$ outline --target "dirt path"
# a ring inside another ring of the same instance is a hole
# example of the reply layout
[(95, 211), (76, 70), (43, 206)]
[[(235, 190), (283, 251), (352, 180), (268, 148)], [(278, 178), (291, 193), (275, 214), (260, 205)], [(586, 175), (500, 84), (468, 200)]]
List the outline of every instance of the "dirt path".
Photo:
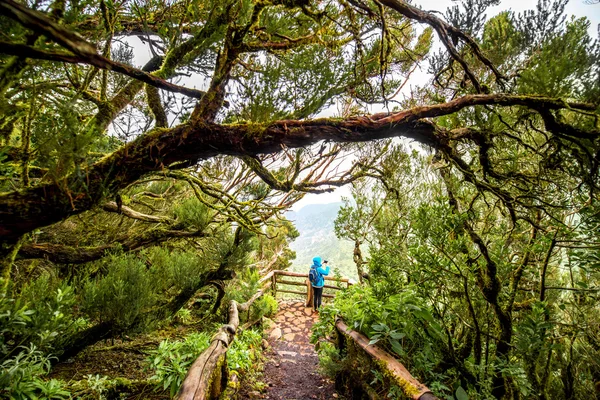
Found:
[(302, 302), (280, 302), (279, 311), (275, 319), (276, 325), (271, 332), (269, 340), (270, 350), (264, 372), (264, 381), (270, 385), (264, 398), (275, 400), (307, 400), (318, 399), (322, 400), (339, 399), (343, 398), (335, 392), (334, 383), (318, 374), (318, 358), (313, 345), (309, 344), (310, 330), (313, 324), (317, 319), (317, 314), (312, 314), (310, 308), (305, 308)]

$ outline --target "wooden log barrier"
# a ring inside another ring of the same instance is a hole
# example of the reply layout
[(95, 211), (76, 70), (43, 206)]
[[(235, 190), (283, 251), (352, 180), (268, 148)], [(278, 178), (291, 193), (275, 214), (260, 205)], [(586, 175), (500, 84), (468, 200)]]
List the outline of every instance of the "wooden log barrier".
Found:
[[(301, 273), (289, 271), (279, 270), (274, 270), (276, 271), (271, 271), (278, 275), (294, 277), (300, 277), (305, 278), (309, 275), (306, 273)], [(324, 276), (324, 279), (330, 281), (338, 281), (342, 282), (347, 283), (351, 280), (347, 278), (339, 278), (327, 276)]]
[(262, 288), (255, 293), (249, 300), (242, 304), (238, 304), (235, 300), (231, 301), (229, 309), (229, 318), (228, 323), (222, 326), (212, 338), (209, 346), (194, 362), (190, 368), (175, 399), (182, 400), (210, 400), (217, 399), (226, 387), (228, 379), (226, 353), (228, 348), (234, 339), (240, 322), (239, 313), (249, 311), (251, 306), (272, 284), (273, 270), (259, 281)]
[(281, 280), (277, 280), (277, 283), (287, 285), (304, 286), (305, 284), (305, 282), (301, 281)]
[[(293, 290), (289, 290), (279, 289), (278, 292), (295, 294), (304, 295), (306, 295), (306, 292)], [(327, 298), (334, 298), (335, 296), (336, 295), (323, 293), (322, 296), (322, 297)]]
[(341, 319), (337, 319), (336, 324), (337, 330), (346, 337), (351, 339), (371, 357), (384, 366), (391, 375), (395, 381), (407, 396), (414, 400), (439, 400), (427, 387), (415, 379), (405, 367), (397, 360), (378, 346), (369, 344), (369, 339), (361, 333), (351, 330)]
[[(301, 281), (278, 280), (277, 280), (276, 283), (286, 285), (305, 286), (306, 284), (305, 282)], [(337, 286), (331, 285), (325, 285), (323, 286), (326, 290), (327, 289), (341, 290), (341, 288)], [(302, 292), (301, 294), (307, 294), (303, 292)]]
[[(240, 305), (232, 299), (229, 309), (229, 318), (228, 323), (222, 326), (213, 337), (209, 346), (194, 362), (190, 368), (175, 399), (180, 400), (216, 400), (227, 386), (228, 374), (226, 355), (227, 350), (233, 341), (237, 332), (240, 323), (239, 316), (240, 312), (249, 312), (251, 305), (271, 287), (275, 296), (277, 289), (277, 275), (307, 278), (307, 274), (275, 270), (269, 273), (259, 280), (259, 287), (261, 287), (249, 300)], [(307, 292), (286, 290), (278, 290), (284, 292), (307, 295), (307, 304), (312, 303), (312, 292), (310, 282), (306, 278)], [(339, 281), (351, 284), (347, 278), (338, 279), (333, 277), (323, 277), (329, 281)], [(281, 284), (292, 284), (303, 285), (306, 283), (300, 282), (285, 281)], [(324, 297), (335, 297), (330, 294), (323, 294)], [(326, 287), (337, 289), (337, 287), (327, 285)]]

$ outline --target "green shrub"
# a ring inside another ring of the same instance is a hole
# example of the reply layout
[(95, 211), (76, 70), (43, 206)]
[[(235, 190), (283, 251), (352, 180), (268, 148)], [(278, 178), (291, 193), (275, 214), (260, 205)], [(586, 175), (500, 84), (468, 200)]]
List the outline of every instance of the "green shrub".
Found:
[[(231, 300), (235, 300), (239, 304), (245, 303), (249, 299), (259, 290), (259, 284), (260, 276), (256, 270), (251, 268), (245, 268), (238, 276), (238, 278), (229, 285), (222, 303), (221, 312), (227, 313)], [(241, 322), (246, 321), (248, 314), (246, 313), (241, 313), (240, 316)], [(252, 308), (250, 317), (252, 318), (253, 314), (252, 313)]]
[[(445, 339), (442, 329), (429, 310), (409, 287), (399, 293), (380, 298), (375, 295), (376, 290), (370, 287), (356, 285), (338, 294), (333, 303), (321, 308), (319, 321), (313, 325), (313, 331), (311, 342), (316, 343), (323, 339), (333, 336), (335, 328), (334, 324), (337, 317), (342, 317), (349, 327), (362, 333), (371, 339), (372, 344), (376, 343), (392, 354), (396, 355), (405, 366), (416, 377), (429, 382), (449, 378), (433, 372), (434, 366), (439, 364), (444, 358), (441, 345)], [(319, 353), (321, 365), (326, 372), (336, 374), (341, 370), (332, 367), (335, 356), (327, 344), (320, 342), (325, 350)]]
[(171, 397), (177, 393), (189, 368), (193, 362), (210, 344), (210, 336), (205, 333), (193, 333), (185, 338), (183, 341), (175, 341), (165, 340), (161, 342), (156, 350), (152, 351), (150, 358), (148, 359), (149, 367), (154, 371), (154, 375), (150, 379), (156, 382), (158, 389), (169, 390)]
[(318, 350), (317, 350), (319, 358), (319, 367), (321, 372), (325, 375), (334, 378), (345, 367), (342, 362), (338, 349), (331, 343), (325, 341), (319, 343)]
[(0, 394), (12, 399), (62, 399), (69, 398), (70, 394), (64, 387), (64, 383), (54, 379), (45, 381), (41, 378), (49, 373), (51, 366), (50, 360), (52, 357), (45, 355), (32, 344), (29, 347), (24, 347), (13, 357), (4, 360), (0, 366)]
[(278, 310), (278, 303), (276, 299), (272, 295), (268, 294), (264, 294), (256, 300), (252, 306), (251, 311), (251, 321), (255, 321), (264, 316), (266, 317), (270, 317), (276, 314)]
[[(147, 255), (152, 263), (152, 270), (157, 280), (158, 278), (165, 287), (163, 290), (170, 288), (176, 291), (182, 291), (197, 288), (203, 272), (205, 272), (210, 264), (208, 263), (193, 252), (175, 251), (169, 251), (165, 249), (156, 247)], [(155, 258), (158, 252), (168, 253), (166, 257), (162, 257), (162, 262), (156, 262)]]
[(243, 375), (250, 373), (254, 369), (260, 358), (262, 353), (262, 334), (255, 330), (244, 330), (234, 340), (227, 352), (227, 361), (229, 369)]
[(180, 308), (175, 315), (176, 320), (182, 324), (189, 324), (192, 320), (192, 315), (190, 310), (186, 308)]
[(212, 211), (195, 197), (190, 197), (180, 203), (173, 211), (179, 223), (186, 227), (192, 228), (198, 230), (204, 230), (208, 224), (212, 219)]
[(99, 322), (110, 322), (120, 329), (124, 329), (138, 324), (143, 317), (144, 312), (154, 305), (157, 299), (156, 290), (157, 280), (152, 277), (143, 261), (134, 255), (129, 255), (110, 256), (107, 274), (102, 277), (86, 281), (83, 286), (82, 301), (82, 309), (93, 319)]
[(39, 278), (24, 286), (19, 295), (9, 299), (6, 295), (0, 295), (0, 362), (25, 345), (34, 345), (38, 350), (46, 353), (59, 349), (64, 338), (77, 330), (85, 324), (84, 320), (75, 316), (73, 308), (77, 300), (72, 287), (65, 283), (61, 283), (56, 279), (48, 274), (43, 274)]

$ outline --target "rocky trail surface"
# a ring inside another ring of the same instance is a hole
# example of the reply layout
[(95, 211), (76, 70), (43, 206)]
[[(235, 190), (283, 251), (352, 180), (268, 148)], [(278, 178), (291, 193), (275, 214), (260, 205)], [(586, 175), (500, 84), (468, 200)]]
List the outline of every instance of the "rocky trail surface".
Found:
[(292, 301), (294, 302), (280, 302), (279, 312), (275, 318), (275, 326), (270, 329), (269, 340), (270, 346), (264, 372), (264, 380), (269, 386), (263, 398), (275, 400), (310, 400), (315, 399), (324, 400), (335, 399), (339, 400), (343, 397), (336, 393), (333, 382), (325, 377), (321, 376), (318, 371), (318, 357), (313, 345), (309, 343), (312, 325), (318, 318), (318, 314), (312, 312), (311, 308), (306, 308), (302, 302)]

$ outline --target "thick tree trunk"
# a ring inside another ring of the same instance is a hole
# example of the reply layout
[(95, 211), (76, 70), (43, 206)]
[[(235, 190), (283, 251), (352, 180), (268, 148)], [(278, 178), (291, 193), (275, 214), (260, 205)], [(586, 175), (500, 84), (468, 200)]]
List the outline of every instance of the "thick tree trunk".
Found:
[(358, 277), (361, 284), (363, 283), (366, 276), (364, 272), (363, 265), (365, 264), (363, 259), (362, 254), (360, 247), (360, 241), (356, 240), (355, 239), (355, 244), (353, 254), (353, 260), (356, 266), (357, 270)]
[(104, 322), (92, 326), (78, 333), (69, 339), (67, 346), (63, 348), (62, 352), (55, 361), (58, 362), (63, 362), (74, 357), (86, 348), (104, 339), (108, 339), (114, 337), (115, 333), (113, 324), (109, 322)]

